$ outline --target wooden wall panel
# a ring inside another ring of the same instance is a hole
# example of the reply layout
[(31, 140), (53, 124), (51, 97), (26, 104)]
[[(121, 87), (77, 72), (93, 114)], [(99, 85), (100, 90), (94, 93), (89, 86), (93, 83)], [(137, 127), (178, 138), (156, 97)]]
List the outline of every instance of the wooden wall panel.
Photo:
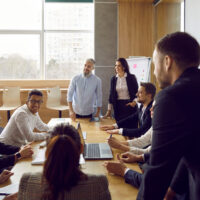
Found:
[[(155, 13), (155, 33), (154, 31), (155, 37), (155, 42), (165, 35), (173, 32), (180, 31), (181, 27), (181, 3), (179, 2), (180, 3), (175, 2), (171, 3), (165, 2), (167, 3), (163, 2), (156, 6)], [(155, 78), (156, 87), (158, 92), (160, 89), (157, 82), (156, 83), (156, 79)]]
[(154, 8), (152, 4), (153, 3), (148, 2), (146, 3), (142, 3), (131, 1), (119, 1), (118, 8), (118, 14), (119, 12), (118, 18), (119, 48), (119, 53), (118, 53), (120, 57), (137, 56), (152, 56), (153, 46), (153, 12)]
[[(118, 31), (119, 57), (138, 56), (145, 56), (152, 57), (154, 46), (155, 40), (154, 35), (154, 12), (155, 8), (152, 3), (152, 1), (142, 1), (118, 0)], [(155, 83), (155, 78), (153, 74), (153, 64), (151, 67), (151, 82)]]
[(160, 38), (169, 33), (180, 31), (181, 27), (181, 3), (161, 3), (156, 7), (155, 14), (155, 35), (156, 41)]

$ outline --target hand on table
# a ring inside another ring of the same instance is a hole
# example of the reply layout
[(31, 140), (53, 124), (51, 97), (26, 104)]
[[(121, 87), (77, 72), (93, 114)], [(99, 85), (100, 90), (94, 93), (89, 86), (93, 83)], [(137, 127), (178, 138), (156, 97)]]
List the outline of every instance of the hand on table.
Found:
[[(138, 162), (139, 161), (143, 161), (143, 159), (142, 155), (137, 155), (131, 152), (126, 152), (122, 154), (121, 155), (120, 161), (121, 159), (123, 162), (130, 163)], [(120, 157), (119, 154), (118, 157)]]
[(105, 164), (103, 164), (105, 168), (106, 168), (109, 173), (112, 173), (120, 176), (124, 176), (125, 172), (125, 171), (127, 168), (123, 161), (119, 158), (121, 157), (117, 157), (118, 159), (118, 161), (117, 162), (113, 162), (107, 161), (103, 163)]
[(10, 175), (11, 177), (14, 173), (8, 170), (3, 170), (3, 171), (0, 175), (0, 184), (5, 182), (6, 181), (10, 178)]
[(121, 145), (121, 142), (117, 139), (114, 137), (112, 137), (108, 139), (108, 144), (113, 148), (115, 148), (120, 149)]
[(121, 129), (115, 129), (113, 130), (107, 130), (106, 132), (110, 134), (119, 134), (119, 130)]
[(33, 151), (31, 146), (30, 145), (29, 143), (28, 145), (25, 145), (24, 148), (23, 146), (19, 152), (21, 154), (21, 158), (25, 158), (30, 157), (33, 155)]
[(113, 125), (103, 125), (99, 127), (101, 128), (100, 129), (105, 131), (110, 130), (116, 129), (115, 128), (115, 126)]

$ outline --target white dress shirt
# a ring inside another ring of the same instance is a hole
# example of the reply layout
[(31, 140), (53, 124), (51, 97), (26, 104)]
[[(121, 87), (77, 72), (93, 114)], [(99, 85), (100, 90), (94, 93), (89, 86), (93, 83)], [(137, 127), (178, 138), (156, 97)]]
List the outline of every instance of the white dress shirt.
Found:
[[(126, 79), (127, 75), (127, 72), (126, 74), (125, 72), (123, 77), (120, 77), (117, 73), (116, 78), (117, 76), (116, 89), (118, 97), (118, 100), (126, 100), (130, 99), (130, 97), (129, 93)], [(108, 110), (111, 110), (112, 108), (112, 104), (108, 104)]]
[(9, 145), (19, 146), (19, 147), (27, 143), (26, 142), (26, 141), (30, 142), (32, 141), (36, 141), (45, 139), (49, 135), (46, 133), (37, 133), (33, 132), (34, 128), (38, 129), (40, 131), (47, 131), (49, 130), (48, 126), (44, 123), (43, 123), (38, 114), (39, 113), (34, 114), (29, 110), (26, 104), (24, 104), (24, 105), (18, 108), (13, 114), (8, 122), (6, 126), (3, 130), (0, 136), (0, 142), (2, 142)]
[[(127, 141), (130, 147), (130, 151), (133, 152), (133, 153), (138, 155), (150, 152), (151, 148), (152, 138), (152, 126), (145, 134), (138, 138), (137, 138), (130, 140)], [(148, 147), (144, 149), (142, 148), (146, 147), (147, 145)], [(151, 146), (148, 146), (149, 144)]]

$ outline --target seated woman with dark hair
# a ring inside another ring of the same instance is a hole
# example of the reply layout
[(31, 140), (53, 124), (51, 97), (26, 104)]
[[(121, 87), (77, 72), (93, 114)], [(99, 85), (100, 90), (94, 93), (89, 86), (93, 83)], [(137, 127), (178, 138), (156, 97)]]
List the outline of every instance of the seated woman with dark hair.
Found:
[(76, 200), (80, 199), (89, 200), (99, 200), (97, 199), (110, 200), (111, 198), (110, 193), (108, 187), (108, 183), (107, 178), (103, 175), (87, 175), (82, 172), (80, 168), (79, 161), (81, 150), (81, 144), (79, 135), (77, 131), (73, 126), (60, 124), (54, 129), (52, 133), (52, 137), (49, 142), (47, 146), (46, 154), (46, 160), (44, 166), (43, 173), (27, 173), (22, 176), (20, 183), (18, 195), (19, 200), (37, 200), (41, 199), (46, 200)]

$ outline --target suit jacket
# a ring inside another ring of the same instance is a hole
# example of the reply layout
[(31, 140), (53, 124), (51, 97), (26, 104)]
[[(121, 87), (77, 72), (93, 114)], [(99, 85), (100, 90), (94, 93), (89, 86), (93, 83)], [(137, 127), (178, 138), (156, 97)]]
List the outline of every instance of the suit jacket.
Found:
[[(141, 105), (137, 112), (130, 116), (118, 122), (117, 123), (117, 124), (119, 128), (123, 128), (123, 136), (135, 137), (139, 137), (148, 131), (148, 130), (151, 126), (151, 122), (152, 122), (151, 118), (150, 109), (152, 106), (152, 102), (149, 103), (142, 116), (142, 109), (143, 105)], [(138, 126), (140, 127), (132, 128), (131, 127), (131, 126), (135, 126), (135, 123), (140, 125)]]
[(125, 175), (124, 176), (125, 182), (132, 185), (133, 186), (137, 188), (139, 188), (140, 185), (142, 181), (143, 174), (140, 173), (136, 171), (129, 169)]
[[(88, 180), (81, 181), (74, 187), (69, 191), (66, 191), (64, 195), (64, 199), (69, 200), (111, 200), (110, 192), (109, 191), (108, 186), (108, 182), (106, 176), (102, 175), (88, 175)], [(41, 197), (43, 192), (47, 185), (41, 184), (42, 177), (42, 173), (25, 173), (22, 177), (20, 183), (18, 195), (18, 200), (39, 200)]]
[[(131, 74), (127, 74), (126, 80), (129, 94), (131, 102), (136, 96), (136, 94), (138, 90), (138, 85), (137, 80), (135, 76), (136, 75)], [(117, 77), (115, 76), (114, 75), (111, 79), (110, 88), (109, 103), (113, 105), (114, 111), (116, 108), (116, 102), (118, 98), (118, 97), (116, 89)]]
[(20, 148), (18, 147), (13, 146), (9, 145), (7, 145), (3, 143), (0, 142), (0, 154), (4, 154), (2, 155), (0, 155), (0, 172), (5, 168), (10, 167), (8, 166), (13, 166), (15, 162), (15, 157), (14, 153), (18, 152)]
[(148, 199), (159, 200), (163, 198), (171, 181), (172, 177), (181, 158), (183, 158), (186, 166), (187, 166), (190, 175), (189, 182), (193, 181), (192, 187), (190, 189), (194, 195), (194, 199), (200, 199), (200, 161), (199, 157), (200, 153), (200, 116), (199, 118), (200, 110), (200, 70), (194, 67), (185, 70), (180, 77), (176, 80), (174, 84), (161, 91), (157, 96), (155, 101), (153, 123), (152, 148), (150, 154), (150, 160), (145, 170), (144, 177), (138, 195), (138, 199)]

